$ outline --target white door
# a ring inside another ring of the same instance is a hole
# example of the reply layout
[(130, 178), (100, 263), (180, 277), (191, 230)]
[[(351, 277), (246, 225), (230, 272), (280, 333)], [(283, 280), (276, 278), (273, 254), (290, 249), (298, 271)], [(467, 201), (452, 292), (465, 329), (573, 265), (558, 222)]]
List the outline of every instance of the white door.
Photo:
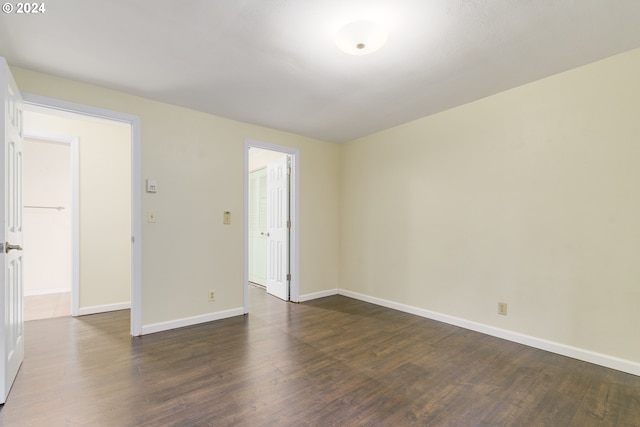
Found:
[(289, 230), (288, 226), (289, 214), (289, 178), (288, 155), (267, 165), (267, 292), (286, 301), (289, 301)]
[(22, 237), (22, 211), (23, 207), (22, 194), (22, 99), (5, 60), (0, 56), (0, 81), (3, 97), (1, 104), (2, 112), (0, 132), (3, 136), (0, 163), (3, 168), (3, 181), (0, 187), (0, 263), (3, 267), (3, 271), (0, 275), (0, 317), (3, 326), (0, 330), (0, 345), (2, 361), (0, 363), (0, 404), (5, 402), (24, 357), (23, 314)]

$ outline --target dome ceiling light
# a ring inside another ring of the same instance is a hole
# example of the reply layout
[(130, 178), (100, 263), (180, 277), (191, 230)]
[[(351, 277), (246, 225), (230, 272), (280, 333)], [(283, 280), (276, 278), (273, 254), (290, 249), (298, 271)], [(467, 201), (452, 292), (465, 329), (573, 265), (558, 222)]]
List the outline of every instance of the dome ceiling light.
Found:
[(383, 25), (367, 21), (356, 21), (346, 25), (339, 30), (336, 36), (336, 45), (344, 52), (353, 55), (365, 55), (373, 53), (383, 47), (387, 40), (388, 34)]

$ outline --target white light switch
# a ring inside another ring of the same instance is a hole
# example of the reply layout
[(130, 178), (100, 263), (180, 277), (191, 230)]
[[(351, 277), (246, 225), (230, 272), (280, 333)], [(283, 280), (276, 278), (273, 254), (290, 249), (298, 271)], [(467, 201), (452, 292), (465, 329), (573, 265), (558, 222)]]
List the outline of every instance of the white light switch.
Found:
[(147, 179), (146, 186), (146, 188), (147, 192), (151, 193), (155, 193), (158, 191), (157, 184), (157, 180), (155, 179)]
[(231, 223), (231, 212), (229, 211), (224, 211), (223, 218), (223, 224), (228, 225), (232, 224)]
[(149, 211), (147, 214), (147, 222), (150, 223), (156, 223), (157, 221), (157, 216), (155, 212), (153, 211)]

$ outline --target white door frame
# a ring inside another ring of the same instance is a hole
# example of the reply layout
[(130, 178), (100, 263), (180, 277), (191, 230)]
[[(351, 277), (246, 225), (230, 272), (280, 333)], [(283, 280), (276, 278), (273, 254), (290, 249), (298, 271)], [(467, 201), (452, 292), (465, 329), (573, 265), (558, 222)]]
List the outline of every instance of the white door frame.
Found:
[(248, 221), (249, 175), (249, 151), (250, 147), (258, 148), (285, 153), (291, 156), (291, 167), (292, 171), (290, 195), (291, 199), (290, 208), (290, 217), (292, 224), (290, 238), (290, 272), (291, 276), (290, 287), (290, 301), (295, 302), (299, 302), (299, 208), (299, 150), (295, 148), (282, 146), (250, 139), (244, 139), (244, 146), (244, 262), (244, 278), (243, 282), (244, 294), (244, 314), (249, 313), (248, 246)]
[(71, 153), (71, 248), (71, 315), (75, 317), (79, 315), (79, 269), (79, 201), (79, 138), (76, 136), (60, 135), (48, 132), (43, 132), (23, 129), (23, 138), (35, 139), (35, 140), (56, 142), (69, 144)]
[(139, 117), (129, 114), (65, 101), (27, 93), (23, 93), (23, 103), (62, 111), (127, 123), (131, 125), (131, 252), (131, 301), (130, 332), (132, 336), (140, 336), (142, 332), (142, 297), (141, 284), (142, 280), (141, 261), (141, 165), (141, 135), (140, 131), (141, 123)]

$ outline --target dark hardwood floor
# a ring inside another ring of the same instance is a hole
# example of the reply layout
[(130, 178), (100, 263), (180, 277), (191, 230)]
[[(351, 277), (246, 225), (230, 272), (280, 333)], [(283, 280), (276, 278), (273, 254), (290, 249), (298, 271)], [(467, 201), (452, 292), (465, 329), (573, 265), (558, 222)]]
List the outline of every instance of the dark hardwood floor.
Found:
[(66, 317), (26, 322), (26, 358), (6, 404), (0, 410), (0, 426), (10, 426), (370, 426), (640, 426), (640, 378), (422, 318), (336, 295), (301, 304), (287, 304), (251, 287), (251, 315), (135, 338), (129, 336), (129, 312), (125, 311), (74, 318)]

